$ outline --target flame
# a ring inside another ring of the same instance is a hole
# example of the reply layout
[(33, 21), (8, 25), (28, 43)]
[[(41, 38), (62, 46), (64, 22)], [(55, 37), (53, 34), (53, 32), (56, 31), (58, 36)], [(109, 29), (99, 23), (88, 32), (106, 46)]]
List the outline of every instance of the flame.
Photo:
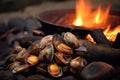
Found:
[(105, 36), (106, 36), (109, 41), (114, 42), (117, 36), (117, 35), (120, 31), (120, 25), (119, 25), (116, 27), (112, 29), (110, 28), (110, 24), (104, 31)]
[[(75, 13), (76, 11), (75, 15), (76, 13), (75, 17), (75, 21), (74, 19), (73, 24), (75, 26), (80, 26), (78, 27), (83, 26), (84, 26), (84, 27), (93, 29), (97, 28), (101, 28), (103, 30), (104, 34), (108, 40), (112, 42), (115, 41), (116, 37), (118, 33), (119, 31), (120, 33), (120, 25), (119, 25), (116, 27), (111, 29), (111, 27), (112, 26), (108, 25), (107, 21), (109, 20), (107, 20), (109, 16), (110, 6), (109, 4), (106, 9), (102, 9), (100, 5), (98, 7), (96, 10), (93, 10), (91, 5), (90, 4), (89, 0), (76, 0), (76, 9)], [(91, 41), (95, 43), (91, 36), (89, 34), (86, 38)], [(88, 2), (85, 2), (86, 1)], [(109, 26), (106, 26), (107, 25)]]
[[(120, 25), (116, 26), (116, 27), (111, 29), (111, 26), (109, 24), (108, 26), (103, 32), (106, 37), (110, 42), (114, 42), (116, 38), (118, 33), (120, 33)], [(92, 38), (90, 34), (88, 34), (86, 38), (87, 39), (92, 42), (95, 43), (96, 43), (93, 38)]]
[[(85, 3), (85, 1), (83, 0), (77, 0), (76, 3), (76, 17), (74, 21), (73, 20), (73, 25), (78, 26), (83, 26), (87, 28), (100, 28), (104, 29), (106, 27), (102, 25), (105, 25), (109, 15), (110, 6), (109, 5), (106, 9), (102, 9), (100, 5), (99, 5), (98, 9), (97, 9), (93, 11), (89, 2)], [(86, 0), (88, 1), (90, 0)]]

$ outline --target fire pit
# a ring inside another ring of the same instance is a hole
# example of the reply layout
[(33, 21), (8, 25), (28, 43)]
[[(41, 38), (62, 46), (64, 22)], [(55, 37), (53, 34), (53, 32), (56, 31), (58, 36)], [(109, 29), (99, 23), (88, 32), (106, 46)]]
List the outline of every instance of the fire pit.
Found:
[[(78, 0), (80, 2), (77, 2), (76, 11), (74, 9), (70, 9), (64, 10), (65, 9), (60, 10), (56, 10), (48, 11), (42, 13), (37, 17), (38, 19), (44, 27), (45, 28), (43, 28), (45, 32), (47, 32), (46, 30), (48, 29), (52, 31), (50, 32), (56, 33), (60, 33), (64, 31), (66, 32), (67, 31), (71, 31), (75, 32), (81, 36), (85, 37), (89, 30), (90, 31), (96, 29), (102, 29), (104, 33), (110, 41), (115, 41), (116, 36), (117, 34), (120, 30), (119, 26), (120, 22), (120, 16), (119, 14), (120, 12), (112, 11), (110, 11), (110, 4), (106, 9), (102, 9), (99, 5), (98, 9), (91, 9), (91, 8), (90, 4), (86, 4), (84, 2), (84, 0), (81, 0), (81, 2)], [(83, 5), (87, 5), (85, 6)], [(76, 19), (76, 23), (75, 21)], [(83, 32), (84, 30), (84, 34)], [(114, 38), (113, 37), (114, 34)], [(111, 39), (112, 37), (113, 39)], [(57, 31), (54, 31), (55, 30)]]
[[(23, 19), (19, 18), (12, 19), (8, 25), (13, 29), (11, 29), (0, 37), (1, 40), (4, 40), (8, 41), (9, 46), (8, 47), (8, 51), (10, 52), (4, 60), (0, 62), (0, 69), (1, 69), (0, 73), (6, 75), (11, 78), (11, 77), (16, 79), (13, 80), (17, 80), (20, 78), (23, 80), (31, 80), (38, 79), (36, 80), (42, 79), (49, 80), (53, 79), (58, 80), (79, 80), (77, 79), (86, 80), (99, 80), (114, 79), (115, 77), (115, 80), (119, 79), (120, 69), (120, 32), (119, 34), (120, 28), (120, 16), (118, 12), (112, 11), (110, 11), (110, 5), (105, 9), (101, 9), (100, 6), (96, 9), (91, 9), (91, 8), (88, 3), (86, 4), (85, 5), (84, 0), (78, 0), (77, 4), (76, 9), (71, 9), (53, 10), (44, 12), (40, 14), (37, 18), (37, 20), (32, 18), (29, 18), (24, 21)], [(26, 23), (21, 25), (21, 23), (25, 23), (24, 22)], [(10, 76), (8, 75), (6, 74), (10, 74)], [(109, 10), (110, 14), (109, 16)], [(21, 28), (18, 27), (21, 26)], [(83, 6), (86, 5), (88, 6)]]

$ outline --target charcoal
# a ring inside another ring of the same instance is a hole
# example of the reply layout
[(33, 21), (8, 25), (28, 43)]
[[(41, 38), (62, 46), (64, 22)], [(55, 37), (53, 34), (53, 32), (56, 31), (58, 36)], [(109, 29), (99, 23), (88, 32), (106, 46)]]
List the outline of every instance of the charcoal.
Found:
[(102, 62), (93, 62), (89, 64), (82, 70), (81, 75), (85, 80), (105, 80), (109, 78), (111, 78), (109, 77), (113, 75), (114, 68), (110, 65), (106, 63)]
[(25, 25), (25, 20), (22, 18), (18, 17), (14, 17), (12, 18), (8, 21), (8, 25), (9, 29), (12, 28), (16, 28), (16, 32), (23, 31), (24, 31)]
[(106, 45), (110, 47), (112, 46), (112, 45), (106, 37), (101, 29), (97, 29), (90, 31), (90, 34), (96, 43)]
[(20, 45), (21, 46), (25, 48), (28, 48), (30, 45), (30, 41), (34, 42), (35, 41), (40, 39), (40, 37), (34, 36), (28, 36), (30, 37), (19, 38), (15, 40), (18, 41)]
[(120, 33), (118, 33), (116, 39), (113, 43), (113, 46), (111, 47), (116, 48), (120, 48)]
[(28, 42), (31, 41), (35, 41), (40, 39), (40, 37), (38, 36), (33, 36), (33, 34), (29, 32), (23, 31), (25, 32), (19, 32), (19, 33), (15, 35), (16, 34), (9, 34), (7, 38), (8, 42), (9, 45), (13, 45), (14, 41), (18, 41), (19, 42), (21, 46), (26, 47), (24, 46), (29, 46)]
[(28, 17), (25, 21), (25, 30), (27, 31), (31, 31), (37, 29), (41, 27), (40, 23), (35, 19), (31, 17)]
[(86, 47), (87, 51), (88, 54), (87, 54), (85, 58), (88, 62), (99, 61), (103, 61), (110, 64), (115, 66), (116, 65), (120, 65), (120, 61), (119, 63), (120, 59), (120, 49), (112, 48), (107, 47), (99, 45), (96, 44), (96, 45), (91, 42), (87, 40), (80, 40), (81, 43)]

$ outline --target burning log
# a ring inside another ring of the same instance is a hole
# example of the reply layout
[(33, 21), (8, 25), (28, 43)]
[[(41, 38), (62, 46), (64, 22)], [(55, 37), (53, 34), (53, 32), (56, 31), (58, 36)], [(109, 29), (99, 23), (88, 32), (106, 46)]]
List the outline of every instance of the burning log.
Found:
[(104, 34), (103, 35), (103, 31), (100, 29), (94, 29), (96, 30), (92, 30), (91, 29), (90, 34), (96, 43), (103, 44), (109, 46), (111, 46), (111, 44)]
[(116, 39), (113, 44), (113, 48), (120, 48), (120, 33), (118, 33)]
[(111, 48), (102, 46), (96, 45), (86, 40), (81, 40), (82, 43), (85, 47), (86, 45), (87, 51), (88, 49), (88, 54), (86, 55), (86, 59), (88, 62), (99, 61), (103, 61), (113, 65), (120, 65), (120, 62), (117, 61), (120, 61), (120, 49)]

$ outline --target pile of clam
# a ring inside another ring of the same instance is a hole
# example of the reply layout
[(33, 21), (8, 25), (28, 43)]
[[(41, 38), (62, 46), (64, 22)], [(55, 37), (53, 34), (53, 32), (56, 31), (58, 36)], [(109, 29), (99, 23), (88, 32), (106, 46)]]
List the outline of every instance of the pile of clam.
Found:
[(15, 42), (14, 49), (7, 58), (7, 61), (8, 59), (10, 63), (7, 67), (8, 69), (12, 71), (12, 73), (16, 73), (23, 72), (32, 67), (36, 68), (36, 71), (43, 73), (49, 73), (51, 76), (56, 77), (61, 77), (66, 71), (70, 71), (72, 73), (76, 73), (79, 67), (79, 69), (82, 69), (87, 63), (88, 62), (84, 59), (84, 55), (85, 57), (87, 51), (85, 47), (82, 45), (81, 44), (79, 40), (75, 35), (70, 32), (65, 32), (67, 33), (57, 34), (44, 36), (43, 38), (35, 42), (30, 42), (31, 46), (27, 49), (20, 46), (18, 42)]

